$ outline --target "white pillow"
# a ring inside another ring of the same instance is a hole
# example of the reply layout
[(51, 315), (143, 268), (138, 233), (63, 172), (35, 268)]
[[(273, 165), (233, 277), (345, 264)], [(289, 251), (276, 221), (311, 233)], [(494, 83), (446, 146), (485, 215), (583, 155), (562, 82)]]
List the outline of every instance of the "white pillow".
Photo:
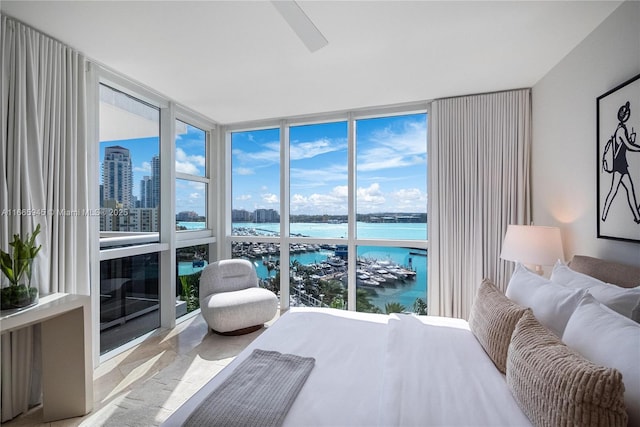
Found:
[(576, 288), (587, 289), (589, 293), (593, 295), (596, 300), (613, 310), (637, 322), (640, 322), (640, 286), (633, 288), (624, 288), (611, 284), (606, 283), (590, 276), (575, 271), (558, 261), (554, 267), (551, 277), (551, 281), (572, 288)]
[(531, 308), (538, 321), (557, 335), (561, 337), (567, 322), (574, 310), (587, 291), (582, 289), (573, 289), (556, 284), (530, 271), (520, 263), (517, 264), (506, 291), (506, 296), (513, 301), (522, 306)]
[(567, 345), (580, 353), (586, 358), (596, 364), (616, 369), (622, 373), (625, 390), (624, 398), (629, 420), (628, 425), (640, 426), (640, 325), (597, 302), (591, 295), (587, 295), (578, 306), (567, 323), (562, 339)]

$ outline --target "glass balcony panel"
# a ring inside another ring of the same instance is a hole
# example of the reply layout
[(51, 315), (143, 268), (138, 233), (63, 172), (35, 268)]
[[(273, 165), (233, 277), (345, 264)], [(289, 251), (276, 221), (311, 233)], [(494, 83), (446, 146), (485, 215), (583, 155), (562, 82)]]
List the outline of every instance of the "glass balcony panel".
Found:
[(176, 319), (199, 308), (199, 281), (202, 270), (209, 264), (209, 245), (197, 245), (189, 247), (176, 249), (177, 276), (176, 285)]
[(116, 348), (159, 327), (160, 323), (159, 300), (159, 272), (158, 253), (147, 254), (102, 261), (100, 265), (100, 350), (101, 354)]

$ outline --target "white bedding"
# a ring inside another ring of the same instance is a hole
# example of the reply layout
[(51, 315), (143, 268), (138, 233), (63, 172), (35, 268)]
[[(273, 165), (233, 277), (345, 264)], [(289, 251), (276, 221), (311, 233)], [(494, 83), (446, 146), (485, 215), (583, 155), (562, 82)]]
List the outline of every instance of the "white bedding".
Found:
[(178, 426), (199, 403), (229, 375), (237, 364), (243, 360), (256, 348), (316, 358), (316, 364), (284, 421), (284, 426), (399, 426), (426, 425), (469, 426), (473, 425), (506, 426), (530, 425), (509, 391), (504, 377), (495, 367), (469, 329), (467, 321), (425, 316), (395, 315), (385, 316), (328, 309), (292, 308), (251, 344), (231, 363), (171, 416), (163, 425)]

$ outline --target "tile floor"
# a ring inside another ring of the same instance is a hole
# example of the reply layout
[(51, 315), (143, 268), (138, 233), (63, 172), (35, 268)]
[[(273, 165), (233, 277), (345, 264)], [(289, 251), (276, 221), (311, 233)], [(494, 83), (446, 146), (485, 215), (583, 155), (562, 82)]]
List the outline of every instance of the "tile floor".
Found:
[(55, 427), (90, 426), (111, 426), (115, 427), (160, 425), (167, 417), (225, 366), (252, 341), (262, 333), (265, 329), (247, 335), (232, 337), (220, 336), (210, 332), (201, 316), (197, 315), (181, 323), (173, 331), (159, 330), (141, 344), (101, 364), (94, 372), (94, 410), (86, 416), (48, 423), (42, 423), (41, 408), (35, 408), (28, 413), (2, 425), (8, 427), (38, 426)]

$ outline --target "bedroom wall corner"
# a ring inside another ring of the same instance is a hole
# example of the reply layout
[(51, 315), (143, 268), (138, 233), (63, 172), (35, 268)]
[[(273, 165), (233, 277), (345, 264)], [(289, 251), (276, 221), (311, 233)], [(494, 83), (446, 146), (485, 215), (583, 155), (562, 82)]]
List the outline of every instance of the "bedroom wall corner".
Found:
[(532, 87), (533, 140), (532, 149), (532, 217), (535, 224), (561, 227), (566, 260), (576, 254), (583, 254), (640, 266), (640, 244), (597, 238), (596, 223), (597, 216), (596, 187), (596, 98), (611, 89), (640, 73), (640, 1), (626, 0), (572, 51)]

